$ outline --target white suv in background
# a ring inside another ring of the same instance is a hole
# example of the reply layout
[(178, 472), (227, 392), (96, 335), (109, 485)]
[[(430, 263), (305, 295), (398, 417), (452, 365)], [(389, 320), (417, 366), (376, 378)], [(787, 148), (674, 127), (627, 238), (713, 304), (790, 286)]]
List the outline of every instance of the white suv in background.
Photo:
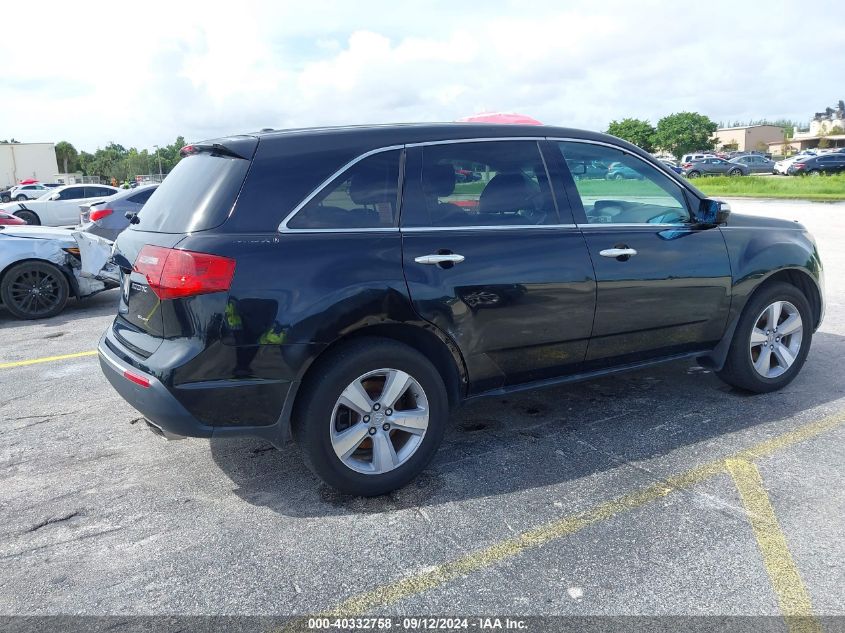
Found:
[(19, 201), (23, 200), (39, 198), (52, 189), (41, 184), (28, 184), (24, 185), (18, 185), (11, 188), (9, 192), (10, 199)]

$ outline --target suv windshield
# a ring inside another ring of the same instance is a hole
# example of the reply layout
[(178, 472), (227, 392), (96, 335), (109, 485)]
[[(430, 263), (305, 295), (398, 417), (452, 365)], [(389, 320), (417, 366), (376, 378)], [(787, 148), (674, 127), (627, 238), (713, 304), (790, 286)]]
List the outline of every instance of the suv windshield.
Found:
[(166, 233), (183, 233), (206, 230), (217, 227), (224, 222), (234, 203), (250, 164), (249, 160), (202, 153), (183, 158), (150, 198), (138, 216), (139, 223), (129, 227), (133, 230)]

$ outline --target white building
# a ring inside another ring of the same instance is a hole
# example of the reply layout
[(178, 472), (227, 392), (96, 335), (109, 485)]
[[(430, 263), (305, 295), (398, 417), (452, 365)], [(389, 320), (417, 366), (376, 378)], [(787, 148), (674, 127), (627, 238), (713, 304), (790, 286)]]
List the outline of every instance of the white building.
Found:
[(0, 145), (0, 187), (5, 187), (17, 184), (22, 180), (32, 178), (45, 182), (51, 182), (54, 175), (59, 171), (53, 143), (9, 143)]

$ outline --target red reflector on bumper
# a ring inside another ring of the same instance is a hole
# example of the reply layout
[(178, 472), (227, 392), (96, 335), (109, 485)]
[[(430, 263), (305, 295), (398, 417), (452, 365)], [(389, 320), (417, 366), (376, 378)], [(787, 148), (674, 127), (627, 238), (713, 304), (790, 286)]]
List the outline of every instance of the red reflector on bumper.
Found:
[(145, 388), (150, 388), (150, 380), (143, 376), (136, 374), (132, 373), (129, 371), (124, 371), (123, 374), (124, 377), (132, 382), (137, 384)]

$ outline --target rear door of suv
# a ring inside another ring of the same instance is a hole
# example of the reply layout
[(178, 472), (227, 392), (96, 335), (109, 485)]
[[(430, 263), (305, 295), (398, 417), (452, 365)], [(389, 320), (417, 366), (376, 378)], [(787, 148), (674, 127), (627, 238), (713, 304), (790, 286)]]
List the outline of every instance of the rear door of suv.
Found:
[[(450, 336), (461, 348), (474, 392), (512, 384), (548, 378), (577, 370), (584, 359), (594, 314), (595, 284), (592, 266), (582, 236), (575, 226), (568, 205), (558, 210), (551, 180), (540, 148), (543, 140), (532, 138), (446, 142), (407, 147), (401, 219), (404, 271), (413, 305), (420, 316)], [(455, 175), (463, 170), (481, 175), (477, 181), (461, 182)]]

